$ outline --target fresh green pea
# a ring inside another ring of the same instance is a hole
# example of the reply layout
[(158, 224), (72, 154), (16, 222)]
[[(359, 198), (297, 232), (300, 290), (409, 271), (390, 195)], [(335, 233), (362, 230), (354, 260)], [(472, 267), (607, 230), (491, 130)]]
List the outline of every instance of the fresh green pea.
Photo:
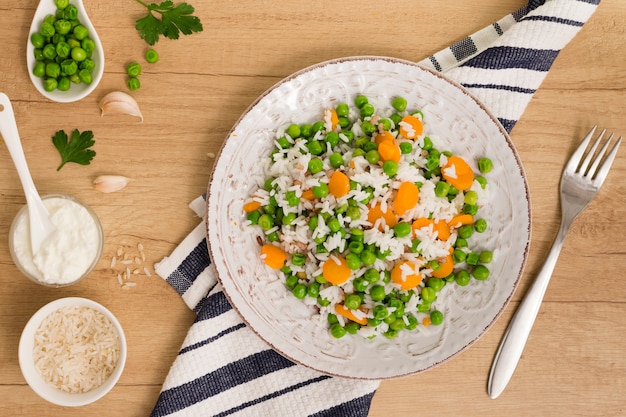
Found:
[(445, 181), (440, 181), (436, 184), (435, 188), (435, 192), (436, 196), (441, 197), (446, 197), (448, 194), (450, 187), (450, 185)]
[(296, 124), (291, 124), (287, 127), (286, 131), (286, 135), (287, 134), (293, 139), (300, 138), (301, 134), (300, 126)]
[(422, 149), (426, 151), (430, 151), (433, 147), (433, 144), (431, 139), (427, 136), (423, 138), (423, 144)]
[(483, 157), (478, 160), (478, 167), (480, 172), (484, 174), (489, 173), (493, 168), (493, 164), (492, 162), (489, 158)]
[(430, 303), (435, 300), (436, 296), (436, 292), (433, 288), (429, 287), (423, 287), (420, 294), (422, 299), (424, 303)]
[(476, 280), (484, 280), (488, 278), (490, 274), (490, 272), (488, 268), (483, 265), (476, 265), (472, 271), (472, 274)]
[(383, 320), (389, 316), (389, 312), (387, 308), (383, 305), (376, 305), (372, 311), (375, 319), (379, 320)]
[(330, 305), (330, 300), (323, 298), (320, 296), (318, 296), (317, 299), (318, 304), (323, 307), (326, 306)]
[(40, 31), (41, 35), (45, 38), (51, 38), (56, 32), (53, 23), (47, 22), (44, 21), (41, 26)]
[(60, 65), (55, 62), (50, 62), (45, 65), (45, 73), (47, 77), (56, 78), (58, 78), (60, 74), (61, 70)]
[(318, 122), (314, 122), (312, 126), (312, 132), (313, 134), (323, 130), (325, 129), (325, 126), (323, 121), (316, 121)]
[(354, 138), (354, 133), (350, 130), (342, 130), (339, 136), (340, 136), (340, 139), (347, 143), (351, 143)]
[(360, 218), (361, 214), (361, 213), (358, 207), (353, 206), (349, 206), (347, 209), (346, 213), (349, 218), (353, 220), (356, 220)]
[(443, 323), (443, 313), (438, 310), (433, 310), (430, 314), (430, 318), (431, 324), (435, 325), (439, 325)]
[(411, 245), (410, 249), (412, 253), (416, 253), (420, 251), (419, 248), (419, 246), (421, 242), (419, 239), (414, 239), (411, 241)]
[(337, 146), (337, 145), (339, 142), (339, 136), (337, 132), (328, 132), (325, 137), (325, 141), (333, 147)]
[(260, 219), (261, 213), (257, 210), (256, 210), (247, 214), (246, 218), (251, 222), (251, 224), (257, 225), (258, 223), (259, 217)]
[(318, 198), (322, 198), (326, 197), (329, 193), (329, 189), (327, 184), (322, 182), (320, 182), (318, 186), (316, 186), (312, 187), (312, 191), (314, 196)]
[(82, 47), (82, 46), (81, 42), (76, 39), (77, 38), (67, 36), (66, 41), (72, 49), (76, 47)]
[(462, 238), (463, 239), (467, 239), (471, 237), (473, 233), (474, 228), (470, 225), (462, 225), (458, 230), (458, 236)]
[(90, 38), (84, 38), (81, 43), (81, 47), (88, 53), (86, 54), (90, 54), (95, 50), (96, 46), (95, 42)]
[(432, 277), (430, 278), (429, 278), (426, 285), (431, 288), (437, 292), (439, 292), (445, 285), (446, 281), (440, 278)]
[(298, 283), (299, 281), (298, 277), (296, 275), (290, 274), (291, 275), (287, 275), (285, 283), (286, 287), (292, 290), (293, 290)]
[[(362, 243), (357, 241), (351, 241), (348, 246), (348, 251), (349, 249), (350, 254), (358, 255), (362, 252), (364, 247)], [(360, 263), (360, 259), (359, 257), (359, 261)]]
[(372, 252), (369, 250), (363, 250), (360, 255), (361, 260), (364, 265), (366, 266), (370, 266), (375, 263), (376, 259), (376, 255)]
[(413, 145), (409, 142), (401, 142), (399, 146), (402, 155), (403, 154), (409, 154), (411, 153), (413, 149)]
[(466, 258), (466, 254), (463, 250), (459, 249), (455, 249), (452, 254), (452, 258), (455, 264), (456, 263), (460, 263), (464, 262)]
[(355, 291), (357, 291), (361, 294), (365, 292), (366, 291), (369, 284), (365, 278), (361, 276), (362, 277), (355, 278), (353, 282), (353, 286)]
[(55, 50), (56, 50), (57, 55), (62, 58), (67, 58), (70, 54), (71, 49), (70, 48), (69, 44), (65, 42), (59, 42), (56, 46)]
[(355, 103), (356, 107), (360, 109), (364, 105), (368, 103), (368, 99), (366, 96), (362, 95), (357, 95), (354, 100), (354, 105)]
[(468, 271), (464, 270), (461, 270), (456, 273), (455, 278), (456, 283), (460, 286), (465, 286), (469, 284), (470, 280), (470, 275)]
[(394, 227), (394, 235), (399, 238), (401, 238), (407, 236), (412, 232), (412, 225), (406, 222), (398, 222)]
[(338, 232), (341, 228), (341, 226), (338, 219), (335, 217), (331, 217), (327, 222), (327, 227), (334, 233)]
[(335, 323), (337, 324), (333, 324), (330, 328), (330, 333), (333, 337), (338, 339), (344, 337), (347, 332), (345, 328), (340, 325), (341, 324)]
[(384, 286), (380, 285), (375, 285), (370, 288), (370, 297), (371, 297), (373, 301), (381, 301), (385, 299), (386, 295)]
[(79, 24), (80, 25), (75, 26), (73, 30), (73, 33), (76, 38), (80, 41), (86, 38), (89, 34), (89, 33), (88, 29), (84, 26)]
[(377, 150), (378, 146), (375, 142), (369, 141), (363, 145), (363, 149), (366, 153), (371, 151), (372, 150)]
[(279, 236), (277, 232), (275, 231), (266, 235), (266, 237), (267, 241), (272, 242), (278, 242), (279, 240)]
[(398, 165), (395, 161), (391, 160), (388, 160), (383, 163), (383, 171), (388, 177), (393, 178), (396, 174), (398, 169)]
[(285, 198), (287, 202), (290, 207), (296, 207), (299, 205), (300, 201), (300, 197), (297, 196), (295, 191), (291, 190), (285, 193)]
[(71, 49), (71, 58), (78, 62), (85, 60), (87, 58), (87, 54), (85, 50), (80, 47), (75, 47)]
[(292, 293), (296, 298), (300, 299), (304, 299), (307, 293), (308, 289), (306, 285), (302, 283), (298, 283), (292, 290)]
[(301, 253), (294, 253), (292, 257), (291, 262), (293, 265), (300, 266), (304, 265), (306, 261), (306, 255), (305, 255)]
[(284, 216), (282, 220), (282, 224), (285, 225), (290, 226), (296, 219), (298, 214), (291, 212)]
[(354, 229), (350, 229), (351, 239), (352, 240), (350, 241), (363, 243), (364, 239), (364, 231), (360, 229), (356, 228), (352, 228)]
[(327, 317), (327, 320), (330, 325), (338, 323), (338, 319), (336, 315), (332, 313), (329, 313)]
[(398, 332), (397, 330), (389, 329), (387, 331), (383, 333), (384, 336), (389, 339), (393, 339), (398, 336)]
[(320, 155), (324, 152), (324, 148), (321, 143), (320, 141), (315, 140), (307, 143), (307, 147), (310, 153), (314, 155)]
[(338, 116), (348, 116), (349, 112), (349, 107), (348, 105), (344, 103), (341, 103), (336, 106), (335, 110)]
[(323, 163), (321, 159), (316, 157), (310, 160), (308, 164), (308, 169), (311, 174), (316, 174), (322, 171), (323, 169)]
[(358, 323), (350, 321), (350, 322), (346, 324), (344, 328), (345, 328), (346, 332), (350, 334), (356, 334), (361, 327), (362, 326)]
[(33, 55), (36, 61), (43, 61), (45, 58), (42, 51), (42, 48), (35, 48), (33, 52)]
[(463, 213), (473, 215), (477, 214), (478, 210), (478, 205), (476, 204), (464, 204), (462, 208)]
[(472, 205), (476, 205), (477, 203), (478, 196), (476, 192), (472, 190), (470, 190), (465, 192), (464, 197), (464, 203), (467, 204)]
[(410, 322), (406, 325), (406, 329), (409, 330), (413, 330), (417, 327), (418, 323), (418, 322), (417, 318), (411, 315), (407, 315), (408, 322)]
[(83, 69), (78, 72), (79, 77), (81, 81), (82, 82), (86, 84), (91, 84), (93, 80), (92, 77), (91, 73), (87, 70)]
[(78, 15), (78, 10), (76, 6), (70, 4), (65, 8), (65, 12), (64, 14), (66, 19), (70, 21), (74, 21), (77, 19)]
[[(361, 129), (366, 135), (370, 136), (375, 132), (377, 131), (377, 127), (368, 120), (364, 120), (361, 124)], [(364, 105), (368, 107), (369, 104)]]
[(375, 109), (373, 105), (369, 103), (365, 103), (364, 105), (360, 107), (360, 113), (362, 117), (369, 117), (373, 115), (375, 111)]
[(58, 84), (57, 80), (53, 78), (45, 78), (44, 81), (44, 90), (49, 92), (53, 91), (57, 88)]
[(426, 303), (424, 302), (420, 304), (417, 307), (418, 312), (425, 313), (429, 311), (430, 311), (431, 305), (430, 303)]
[(154, 63), (158, 62), (159, 58), (159, 54), (153, 49), (148, 49), (145, 54), (145, 58), (148, 63)]
[(52, 44), (46, 44), (42, 50), (43, 57), (50, 60), (54, 60), (56, 58), (57, 54), (55, 46)]
[(129, 76), (134, 77), (138, 77), (141, 73), (142, 68), (140, 64), (136, 62), (130, 62), (126, 67), (126, 72)]
[(317, 298), (319, 295), (320, 286), (321, 284), (317, 282), (313, 282), (308, 285), (307, 290), (307, 295), (313, 298)]
[(78, 74), (78, 72), (76, 72), (69, 77), (69, 78), (72, 83), (76, 84), (80, 84), (81, 82), (80, 78)]
[(486, 250), (485, 250), (481, 252), (479, 256), (479, 262), (483, 264), (487, 264), (491, 262), (493, 258), (493, 252)]
[(361, 266), (361, 260), (358, 254), (352, 253), (348, 253), (345, 257), (346, 263), (349, 269), (354, 270), (358, 270)]
[(363, 275), (366, 281), (370, 283), (374, 283), (378, 282), (380, 278), (380, 274), (377, 270), (373, 269), (368, 269)]
[(372, 149), (367, 152), (365, 156), (366, 160), (371, 164), (374, 165), (378, 163), (380, 159), (380, 155), (378, 151), (376, 149)]
[(330, 155), (329, 160), (330, 165), (334, 168), (338, 168), (344, 165), (344, 160), (342, 154), (338, 152), (334, 152), (334, 153)]
[(289, 141), (286, 137), (281, 137), (276, 140), (276, 141), (280, 149), (286, 149), (291, 147), (291, 143)]
[(401, 318), (396, 318), (394, 321), (389, 324), (390, 329), (394, 330), (395, 331), (399, 331), (405, 329), (406, 325), (405, 321)]
[(344, 116), (339, 116), (338, 119), (338, 125), (342, 128), (344, 129), (350, 126), (350, 121), (348, 117)]
[(355, 158), (359, 156), (365, 156), (366, 154), (366, 152), (361, 148), (355, 148), (352, 155), (354, 159)]
[(346, 295), (346, 296), (344, 300), (344, 306), (349, 309), (352, 310), (356, 310), (360, 307), (361, 303), (361, 299), (359, 295), (353, 293)]
[(262, 215), (261, 215), (258, 221), (258, 225), (264, 230), (268, 230), (272, 228), (274, 225), (274, 221), (273, 217), (268, 214), (264, 214)]
[(308, 226), (309, 230), (313, 231), (317, 228), (319, 223), (319, 218), (316, 216), (314, 216), (310, 218), (308, 222)]
[(68, 7), (69, 3), (69, 0), (54, 0), (54, 5), (55, 3), (56, 8), (62, 10)]
[(477, 265), (479, 261), (479, 254), (478, 254), (474, 252), (471, 252), (467, 254), (466, 259), (466, 263), (469, 265)]
[(474, 230), (479, 233), (483, 233), (487, 228), (487, 224), (486, 220), (481, 218), (476, 221), (474, 225)]
[(393, 113), (393, 114), (389, 116), (389, 117), (396, 127), (397, 126), (398, 126), (402, 119), (402, 117), (401, 115), (397, 113)]
[(383, 321), (379, 319), (372, 318), (368, 318), (368, 326), (369, 326), (374, 328), (380, 325)]
[(468, 243), (466, 239), (464, 238), (458, 237), (455, 243), (455, 248), (459, 248), (468, 247)]
[(43, 62), (37, 62), (34, 67), (32, 72), (36, 77), (43, 78), (46, 74), (46, 64)]
[(135, 91), (139, 89), (140, 89), (141, 85), (140, 80), (136, 77), (129, 77), (127, 81), (127, 86), (130, 91)]
[(485, 189), (488, 183), (486, 178), (482, 176), (478, 176), (474, 178), (480, 185), (482, 189)]
[(45, 43), (45, 37), (40, 33), (36, 32), (32, 34), (30, 39), (33, 46), (40, 49), (44, 47)]
[(407, 105), (407, 101), (405, 98), (401, 97), (397, 97), (392, 100), (392, 107), (399, 112), (402, 112), (406, 110)]
[(54, 26), (56, 34), (64, 35), (68, 34), (71, 31), (72, 27), (71, 23), (68, 20), (64, 19), (59, 19), (54, 22)]

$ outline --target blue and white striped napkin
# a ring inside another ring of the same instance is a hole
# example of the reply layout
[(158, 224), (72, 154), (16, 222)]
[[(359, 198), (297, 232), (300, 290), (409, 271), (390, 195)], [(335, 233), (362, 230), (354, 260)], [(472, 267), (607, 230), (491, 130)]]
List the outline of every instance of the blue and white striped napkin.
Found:
[[(372, 398), (378, 386), (378, 381), (360, 381), (327, 376), (291, 362), (274, 351), (248, 328), (228, 302), (217, 280), (208, 254), (204, 222), (201, 222), (170, 255), (155, 266), (156, 272), (171, 284), (197, 316), (167, 377), (151, 417), (170, 416), (184, 417), (195, 416), (267, 416), (364, 417), (368, 414)], [(469, 37), (421, 61), (421, 65), (444, 73), (470, 90), (499, 120), (509, 133), (543, 81), (559, 52), (576, 34), (597, 8), (601, 0), (530, 0), (527, 5)], [(205, 215), (205, 201), (200, 196), (189, 205), (200, 218)]]

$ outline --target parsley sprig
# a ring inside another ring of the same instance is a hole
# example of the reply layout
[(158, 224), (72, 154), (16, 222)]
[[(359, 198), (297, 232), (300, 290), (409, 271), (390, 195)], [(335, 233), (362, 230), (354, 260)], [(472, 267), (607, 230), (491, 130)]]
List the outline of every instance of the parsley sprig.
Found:
[(96, 154), (96, 152), (89, 148), (95, 144), (94, 136), (92, 131), (85, 131), (81, 133), (77, 128), (71, 132), (71, 139), (69, 139), (65, 131), (61, 130), (56, 132), (56, 134), (51, 138), (54, 145), (60, 153), (62, 162), (57, 169), (58, 172), (67, 162), (74, 162), (83, 165), (89, 165)]
[(181, 32), (185, 35), (189, 35), (195, 32), (201, 32), (203, 28), (199, 18), (192, 15), (195, 9), (189, 4), (184, 2), (176, 5), (170, 0), (163, 1), (159, 4), (153, 3), (148, 4), (140, 0), (135, 0), (148, 10), (148, 14), (144, 17), (137, 20), (135, 27), (140, 33), (140, 37), (146, 41), (149, 45), (154, 45), (159, 39), (161, 35), (171, 39), (178, 39)]

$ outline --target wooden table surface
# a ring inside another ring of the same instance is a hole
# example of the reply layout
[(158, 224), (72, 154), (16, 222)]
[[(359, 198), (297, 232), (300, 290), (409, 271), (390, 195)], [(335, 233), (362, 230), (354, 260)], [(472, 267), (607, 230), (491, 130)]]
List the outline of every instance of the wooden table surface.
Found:
[[(78, 103), (58, 104), (43, 98), (30, 83), (25, 61), (28, 28), (38, 1), (34, 0), (3, 0), (0, 4), (0, 90), (11, 98), (28, 162), (41, 194), (63, 192), (83, 199), (99, 213), (105, 232), (104, 254), (93, 274), (77, 285), (61, 289), (42, 288), (23, 277), (10, 259), (7, 236), (13, 218), (25, 201), (16, 171), (4, 145), (0, 147), (0, 416), (145, 416), (150, 413), (170, 366), (194, 317), (171, 287), (157, 276), (136, 275), (137, 287), (122, 290), (116, 277), (121, 266), (109, 267), (118, 247), (132, 255), (142, 243), (147, 259), (143, 265), (153, 272), (153, 264), (169, 254), (199, 221), (187, 207), (190, 201), (205, 191), (215, 156), (227, 133), (242, 112), (259, 94), (292, 72), (323, 60), (352, 55), (386, 55), (416, 61), (487, 25), (525, 4), (525, 0), (436, 0), (425, 2), (385, 1), (335, 2), (190, 0), (204, 26), (204, 32), (174, 40), (161, 40), (156, 47), (162, 59), (155, 65), (143, 64), (142, 88), (133, 93), (146, 120), (140, 125), (128, 116), (100, 116), (98, 102), (108, 91), (125, 90), (125, 64), (142, 59), (147, 46), (133, 26), (145, 11), (136, 1), (83, 1), (101, 37), (106, 55), (105, 76), (95, 92)], [(511, 135), (525, 167), (532, 200), (533, 233), (530, 254), (520, 286), (502, 317), (476, 344), (447, 364), (419, 375), (383, 382), (373, 400), (370, 416), (434, 415), (439, 416), (626, 416), (626, 212), (626, 149), (619, 153), (602, 191), (575, 223), (569, 235), (524, 354), (510, 385), (496, 401), (487, 398), (486, 382), (493, 355), (513, 311), (539, 269), (555, 235), (559, 220), (558, 183), (565, 160), (588, 129), (595, 124), (626, 134), (626, 62), (622, 56), (626, 37), (626, 3), (621, 0), (603, 0), (596, 13), (560, 55)], [(104, 398), (86, 407), (63, 409), (43, 401), (28, 387), (18, 367), (17, 348), (21, 331), (31, 315), (45, 303), (64, 296), (89, 297), (109, 307), (118, 317), (126, 332), (129, 350), (127, 365), (117, 386)], [(97, 155), (89, 167), (71, 164), (56, 172), (60, 156), (50, 141), (53, 134), (58, 130), (93, 130)], [(132, 178), (131, 185), (118, 193), (104, 194), (92, 189), (92, 179), (101, 174), (117, 174)]]

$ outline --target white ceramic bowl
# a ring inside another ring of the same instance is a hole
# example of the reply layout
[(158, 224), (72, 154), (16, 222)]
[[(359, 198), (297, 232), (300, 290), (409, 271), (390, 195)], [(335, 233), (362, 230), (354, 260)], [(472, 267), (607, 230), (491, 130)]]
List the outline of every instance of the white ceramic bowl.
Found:
[[(127, 345), (123, 330), (118, 320), (109, 310), (97, 302), (85, 298), (69, 297), (56, 300), (45, 305), (34, 314), (28, 322), (23, 331), (20, 340), (18, 354), (21, 371), (29, 386), (42, 398), (57, 405), (71, 407), (82, 406), (96, 401), (108, 393), (118, 381), (124, 369), (127, 353)], [(113, 325), (119, 338), (120, 348), (118, 362), (112, 374), (102, 385), (86, 393), (70, 393), (62, 391), (47, 383), (40, 374), (33, 361), (34, 335), (41, 323), (48, 315), (61, 308), (76, 305), (92, 308), (102, 313)]]
[[(99, 218), (93, 209), (83, 202), (75, 197), (63, 194), (51, 194), (41, 197), (46, 205), (46, 200), (55, 199), (65, 199), (77, 204), (85, 209), (90, 216), (94, 223), (97, 234), (92, 242), (85, 242), (86, 235), (79, 231), (80, 236), (83, 247), (88, 244), (96, 250), (95, 255), (92, 261), (87, 267), (85, 271), (70, 282), (47, 282), (41, 279), (42, 275), (38, 271), (29, 256), (24, 253), (25, 248), (17, 249), (19, 240), (16, 235), (19, 230), (28, 232), (28, 208), (25, 204), (15, 217), (12, 223), (9, 234), (9, 247), (11, 256), (18, 269), (28, 278), (36, 283), (45, 286), (59, 288), (77, 283), (89, 275), (100, 261), (102, 255), (104, 244), (104, 232)], [(72, 263), (68, 261), (63, 264), (68, 265)], [(28, 261), (29, 265), (25, 266)]]
[[(284, 79), (264, 93), (247, 109), (230, 132), (214, 165), (207, 195), (207, 229), (210, 255), (226, 295), (247, 324), (274, 349), (293, 361), (328, 374), (351, 378), (378, 379), (397, 377), (424, 371), (447, 361), (471, 345), (491, 327), (511, 298), (520, 279), (528, 254), (531, 228), (529, 192), (521, 162), (507, 133), (494, 116), (464, 88), (440, 75), (410, 62), (386, 57), (349, 57), (321, 63), (302, 70)], [(393, 340), (382, 337), (368, 340), (358, 336), (335, 339), (329, 335), (327, 324), (313, 318), (315, 311), (290, 294), (277, 272), (268, 268), (261, 259), (255, 232), (245, 225), (244, 201), (266, 179), (260, 159), (268, 157), (274, 145), (276, 130), (291, 123), (310, 123), (321, 118), (323, 109), (333, 108), (339, 103), (352, 103), (357, 94), (363, 94), (378, 105), (388, 105), (392, 97), (401, 96), (408, 100), (410, 108), (423, 109), (427, 135), (441, 139), (440, 147), (474, 162), (484, 155), (492, 159), (495, 168), (488, 174), (490, 201), (479, 212), (489, 225), (488, 231), (476, 237), (475, 246), (494, 249), (494, 260), (490, 265), (491, 277), (485, 281), (474, 281), (465, 287), (459, 287), (438, 301), (438, 308), (444, 312), (444, 323), (424, 331), (403, 332)]]

